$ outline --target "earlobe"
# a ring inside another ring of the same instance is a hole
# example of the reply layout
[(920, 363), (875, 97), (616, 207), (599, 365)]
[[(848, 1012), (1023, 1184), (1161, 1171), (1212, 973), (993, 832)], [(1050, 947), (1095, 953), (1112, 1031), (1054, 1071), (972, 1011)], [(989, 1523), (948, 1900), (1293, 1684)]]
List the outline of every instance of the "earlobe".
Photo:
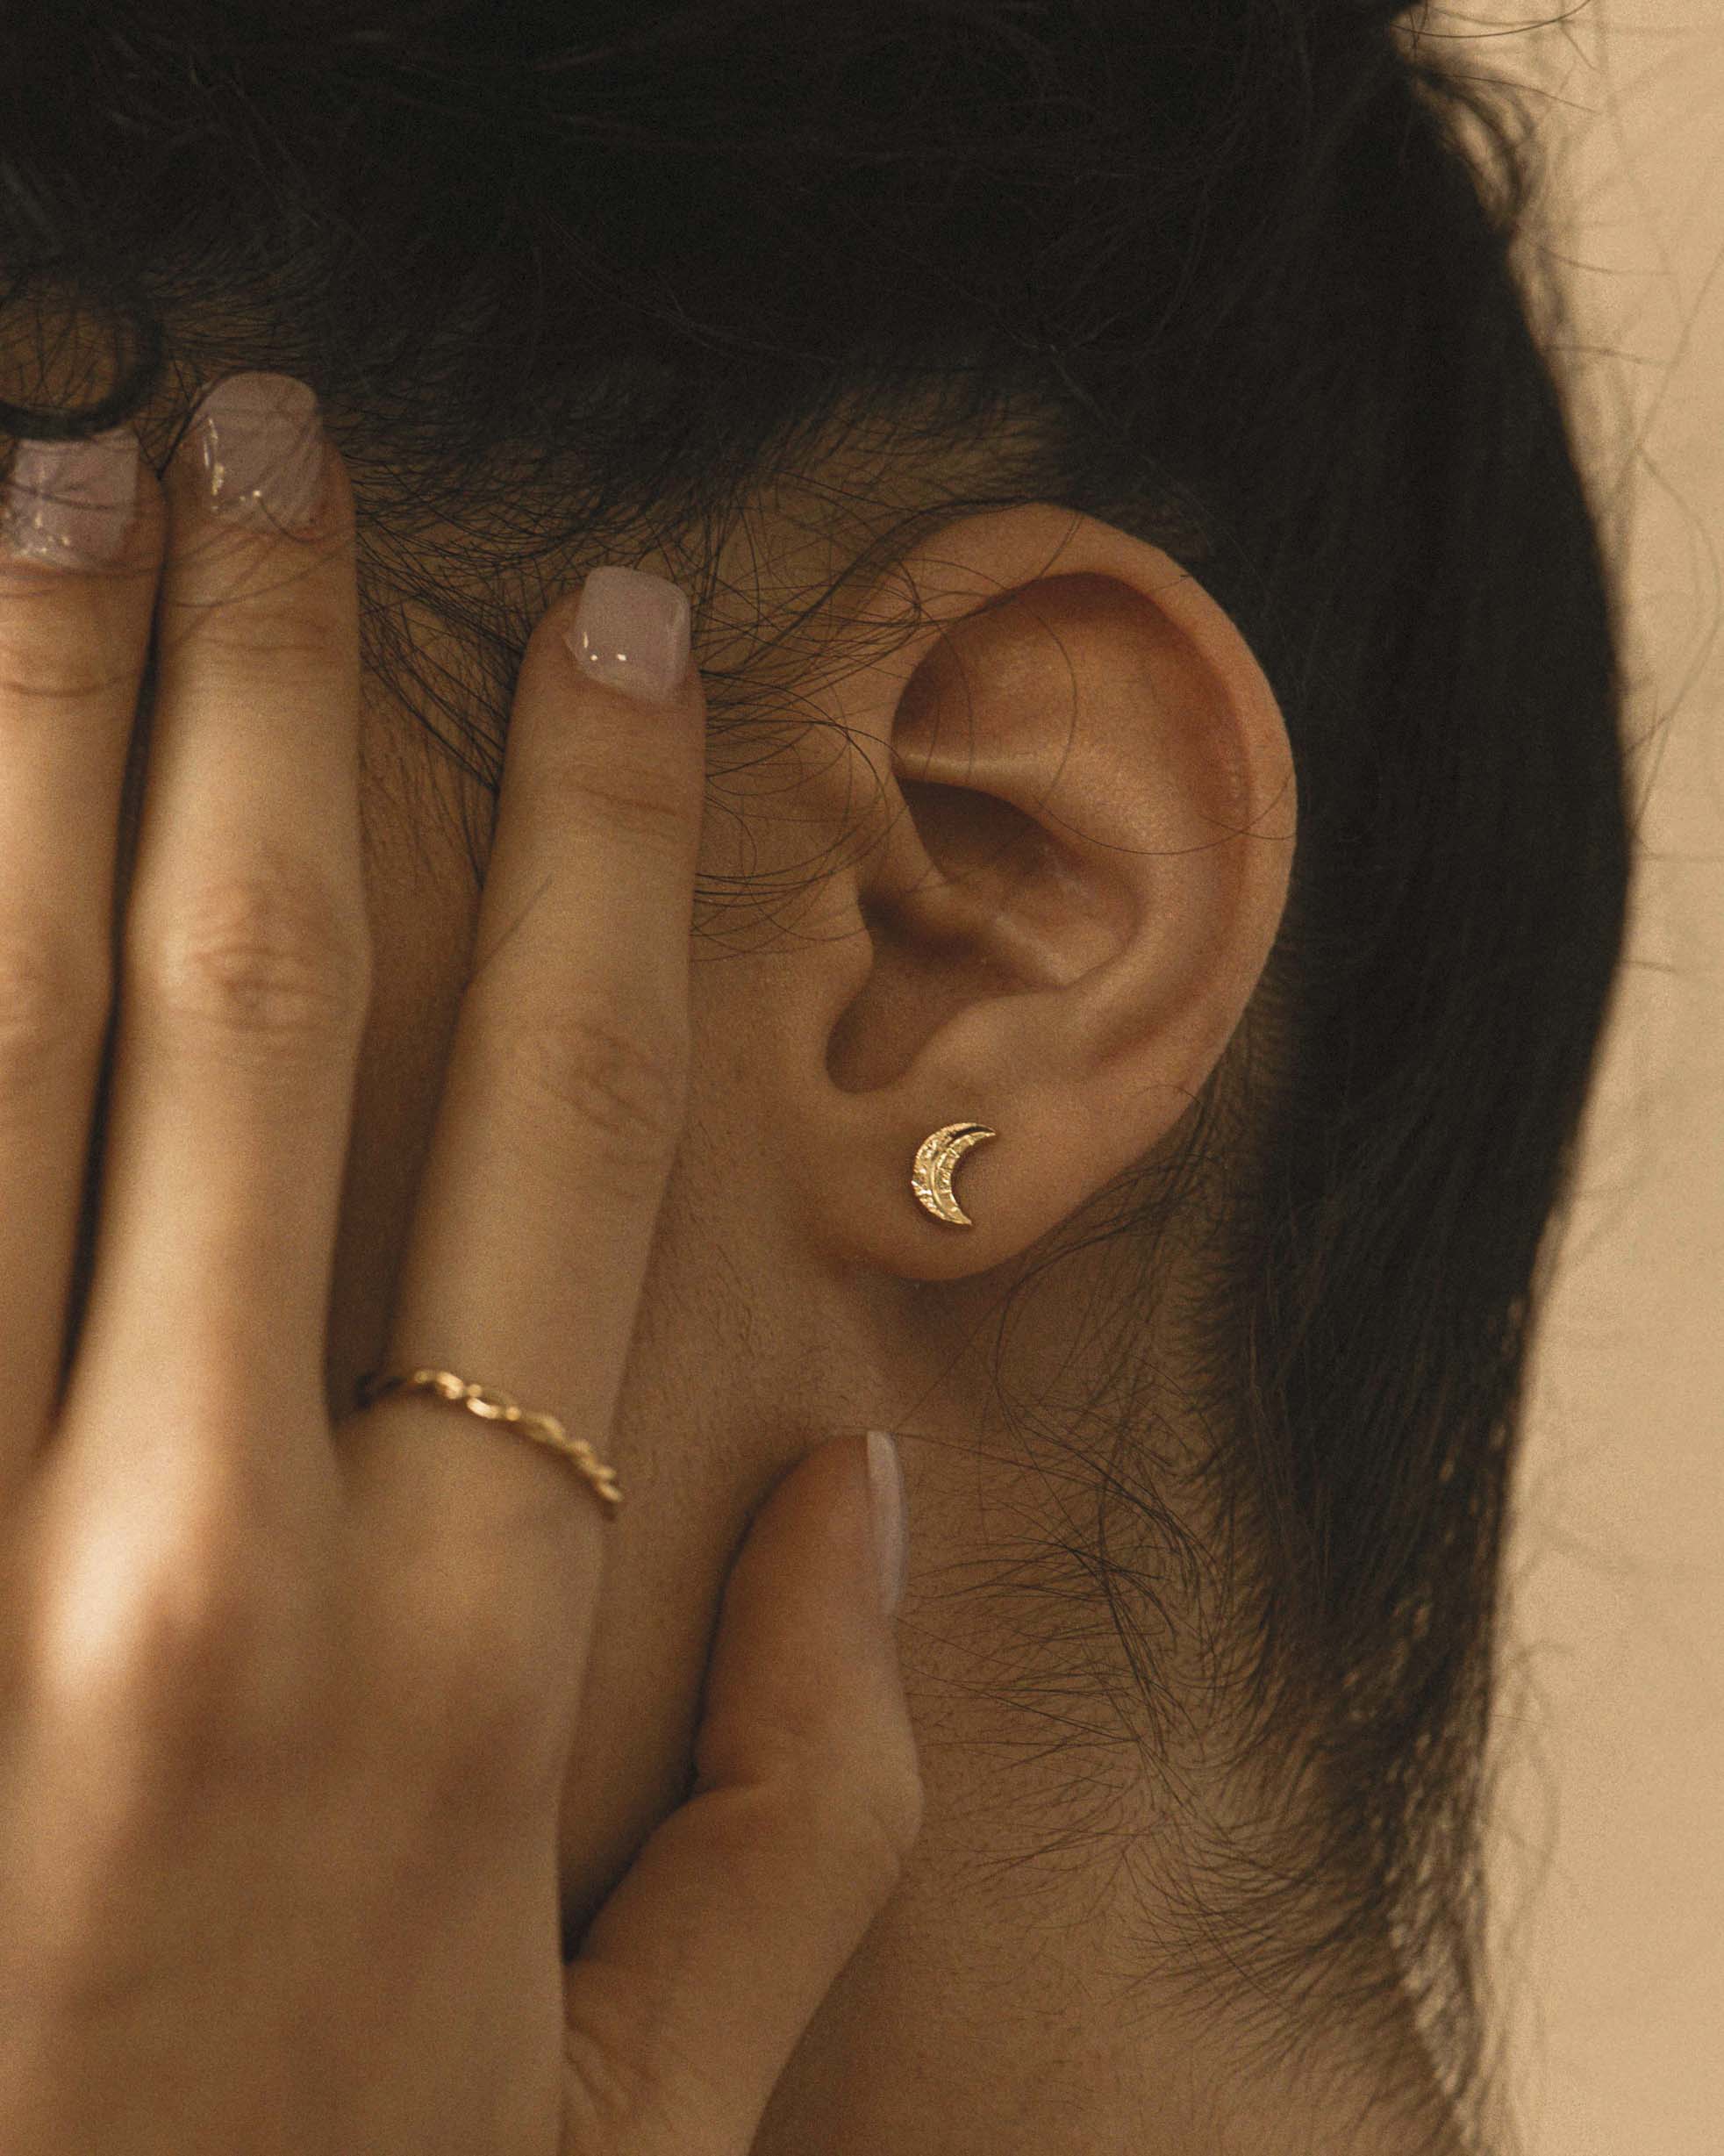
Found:
[[(808, 1176), (811, 1227), (833, 1256), (921, 1279), (959, 1279), (1015, 1257), (1158, 1144), (1184, 1114), (1233, 1039), (1273, 945), (1285, 903), (1296, 819), (1292, 763), (1277, 699), (1242, 636), (1199, 583), (1162, 551), (1093, 519), (1035, 504), (950, 526), (896, 572), (906, 618), (921, 623), (895, 655), (840, 684), (841, 720), (882, 804), (880, 843), (842, 871), (869, 944), (865, 973), (823, 1030), (820, 1077), (790, 1109)], [(998, 1133), (962, 1164), (963, 1228), (919, 1198), (912, 1165), (929, 1135), (975, 1124)]]

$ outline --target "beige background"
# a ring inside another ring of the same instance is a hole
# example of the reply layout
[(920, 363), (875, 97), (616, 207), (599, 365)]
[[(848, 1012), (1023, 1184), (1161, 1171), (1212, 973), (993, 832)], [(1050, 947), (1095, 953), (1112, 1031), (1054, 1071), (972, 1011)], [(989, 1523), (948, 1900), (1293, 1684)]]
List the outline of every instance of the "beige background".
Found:
[(1592, 459), (1629, 552), (1641, 858), (1631, 962), (1590, 1125), (1583, 1188), (1538, 1361), (1510, 1572), (1511, 1604), (1492, 1862), (1506, 2074), (1527, 2156), (1720, 2156), (1724, 2150), (1724, 6), (1720, 0), (1593, 0), (1543, 29), (1531, 0), (1476, 0), (1428, 18), (1433, 33), (1468, 36), (1467, 67), (1539, 85), (1537, 126), (1554, 147), (1570, 276)]

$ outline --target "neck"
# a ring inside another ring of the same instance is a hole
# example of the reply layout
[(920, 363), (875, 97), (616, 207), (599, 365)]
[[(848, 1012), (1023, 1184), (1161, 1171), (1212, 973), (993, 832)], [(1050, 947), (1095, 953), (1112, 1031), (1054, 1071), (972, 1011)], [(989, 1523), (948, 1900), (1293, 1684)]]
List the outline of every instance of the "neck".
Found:
[(1131, 1973), (1111, 1911), (1133, 1897), (1128, 1869), (1050, 1847), (1026, 1863), (997, 1869), (978, 1855), (975, 1803), (959, 1818), (943, 1800), (936, 1766), (925, 1833), (898, 1890), (809, 2029), (774, 2097), (752, 2156), (1463, 2156), (1463, 2144), (1409, 2021), (1401, 2055), (1367, 2061), (1356, 2033), (1337, 2023), (1317, 2029), (1285, 2064), (1262, 2064), (1263, 2031), (1247, 2007), (1208, 2008), (1149, 1973), (1141, 1936)]
[[(917, 1396), (905, 1469), (912, 1479), (913, 1565), (898, 1637), (927, 1797), (922, 1834), (898, 1889), (799, 2045), (753, 2149), (759, 2156), (1463, 2156), (1464, 2144), (1416, 2031), (1389, 1948), (1383, 1949), (1376, 2014), (1276, 2013), (1239, 1970), (1205, 1986), (1188, 1970), (1177, 1942), (1203, 1933), (1193, 1905), (1215, 1887), (1217, 1852), (1255, 1846), (1263, 1821), (1301, 1817), (1316, 1794), (1248, 1787), (1226, 1763), (1234, 1753), (1181, 1656), (1216, 1612), (1175, 1614), (1162, 1596), (1168, 1636), (1155, 1649), (1177, 1756), (1147, 1758), (1142, 1700), (1105, 1611), (1086, 1618), (1095, 1586), (1075, 1558), (1062, 1558), (1072, 1529), (1051, 1512), (1046, 1461), (982, 1442), (967, 1404), (939, 1426), (932, 1383)], [(1055, 1376), (1013, 1369), (1014, 1383), (1050, 1399)]]

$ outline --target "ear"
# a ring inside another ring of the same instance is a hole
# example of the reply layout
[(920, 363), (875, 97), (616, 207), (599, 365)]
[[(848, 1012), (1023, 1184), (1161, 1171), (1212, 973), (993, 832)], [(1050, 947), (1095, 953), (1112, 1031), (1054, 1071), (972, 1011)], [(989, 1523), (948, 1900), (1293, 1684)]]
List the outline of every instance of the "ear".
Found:
[[(1248, 644), (1196, 578), (1162, 551), (1093, 518), (1041, 503), (951, 524), (900, 562), (865, 604), (869, 624), (914, 627), (888, 657), (847, 674), (817, 698), (844, 731), (822, 734), (798, 806), (838, 834), (855, 829), (860, 806), (874, 801), (869, 842), (824, 879), (819, 937), (805, 937), (762, 1000), (753, 1056), (777, 1166), (795, 1185), (807, 1237), (834, 1263), (871, 1264), (912, 1279), (954, 1279), (1020, 1254), (1164, 1138), (1185, 1113), (1234, 1036), (1276, 939), (1285, 903), (1297, 823), (1293, 763), (1279, 706)], [(955, 1196), (972, 1227), (936, 1220), (912, 1194), (912, 1165), (921, 1142), (941, 1127), (968, 1121), (996, 1131), (956, 1168)]]

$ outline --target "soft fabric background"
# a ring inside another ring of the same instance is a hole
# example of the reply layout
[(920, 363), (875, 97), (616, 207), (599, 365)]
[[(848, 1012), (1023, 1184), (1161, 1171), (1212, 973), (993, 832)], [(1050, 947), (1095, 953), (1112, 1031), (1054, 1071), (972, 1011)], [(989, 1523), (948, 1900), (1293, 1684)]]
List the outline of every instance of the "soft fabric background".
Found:
[(1561, 153), (1556, 168), (1591, 454), (1630, 558), (1641, 862), (1631, 961), (1591, 1123), (1583, 1188), (1538, 1364), (1509, 1575), (1512, 1596), (1499, 1758), (1502, 1779), (1492, 1861), (1506, 2064), (1527, 2156), (1720, 2156), (1724, 2138), (1724, 14), (1716, 0), (1590, 0), (1544, 22), (1529, 0), (1477, 0), (1428, 18), (1432, 34), (1464, 36), (1470, 68), (1539, 84), (1538, 128)]

